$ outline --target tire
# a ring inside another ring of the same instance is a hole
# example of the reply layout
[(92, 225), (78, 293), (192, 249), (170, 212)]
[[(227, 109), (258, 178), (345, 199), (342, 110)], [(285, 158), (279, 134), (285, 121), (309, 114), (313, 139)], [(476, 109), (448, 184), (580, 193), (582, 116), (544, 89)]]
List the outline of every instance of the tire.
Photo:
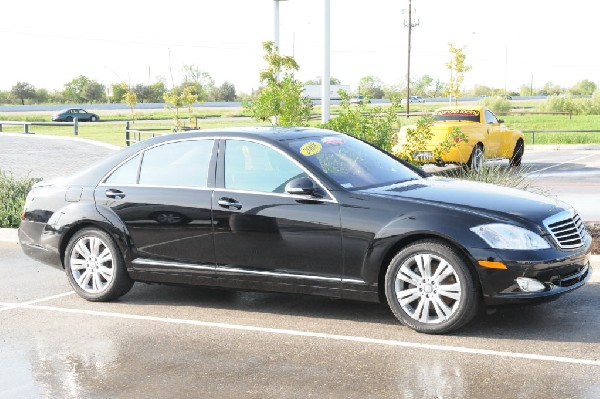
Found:
[(466, 167), (476, 173), (480, 173), (483, 167), (485, 156), (483, 147), (481, 144), (477, 144), (474, 148), (468, 161)]
[(69, 282), (78, 295), (89, 301), (108, 301), (113, 300), (127, 293), (131, 288), (133, 283), (126, 270), (122, 254), (115, 242), (106, 232), (93, 228), (85, 228), (76, 233), (70, 240), (65, 251), (65, 269)]
[(522, 140), (518, 140), (516, 144), (514, 149), (513, 154), (509, 161), (509, 165), (512, 167), (517, 167), (521, 165), (522, 159), (524, 152), (524, 143)]
[(95, 122), (97, 121), (97, 117), (95, 116), (91, 116), (90, 120), (91, 122)]
[(401, 250), (391, 261), (385, 277), (385, 292), (388, 303), (396, 318), (403, 324), (421, 333), (442, 334), (458, 329), (472, 320), (477, 313), (480, 305), (478, 285), (469, 267), (457, 251), (443, 241), (435, 240), (422, 240), (414, 243)]
[(74, 119), (70, 116), (69, 116), (65, 118), (65, 121), (68, 122), (72, 122), (73, 120)]

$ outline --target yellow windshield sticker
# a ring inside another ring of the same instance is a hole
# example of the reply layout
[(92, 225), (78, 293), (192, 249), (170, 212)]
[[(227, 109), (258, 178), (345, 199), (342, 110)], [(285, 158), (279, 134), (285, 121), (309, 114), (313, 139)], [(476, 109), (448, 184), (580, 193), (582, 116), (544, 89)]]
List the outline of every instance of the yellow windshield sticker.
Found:
[(305, 156), (310, 156), (316, 154), (320, 152), (322, 148), (322, 146), (320, 143), (316, 142), (312, 141), (314, 142), (308, 142), (303, 145), (300, 149), (300, 153)]

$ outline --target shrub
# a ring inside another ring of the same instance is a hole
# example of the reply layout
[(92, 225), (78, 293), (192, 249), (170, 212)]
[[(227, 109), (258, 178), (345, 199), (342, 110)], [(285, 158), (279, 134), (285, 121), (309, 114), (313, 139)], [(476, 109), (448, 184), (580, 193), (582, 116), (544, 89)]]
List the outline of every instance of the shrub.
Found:
[(504, 98), (488, 97), (481, 101), (482, 105), (483, 105), (492, 110), (493, 112), (498, 113), (510, 112), (512, 110), (512, 106), (510, 101)]
[(34, 184), (41, 179), (32, 178), (18, 179), (13, 177), (12, 174), (8, 174), (0, 170), (0, 228), (15, 228), (19, 226), (21, 214), (24, 206), (26, 195)]
[(340, 91), (342, 100), (340, 106), (338, 116), (329, 120), (327, 123), (320, 125), (321, 128), (329, 129), (347, 134), (368, 142), (388, 152), (392, 150), (392, 133), (394, 129), (398, 129), (400, 124), (398, 114), (401, 106), (396, 102), (392, 103), (389, 107), (385, 108), (380, 106), (370, 107), (366, 106), (367, 100), (357, 106), (351, 105), (349, 101), (349, 95), (344, 92)]
[(545, 192), (536, 187), (531, 186), (526, 180), (526, 176), (528, 169), (523, 167), (513, 168), (503, 164), (484, 164), (483, 168), (478, 173), (471, 168), (467, 169), (463, 168), (458, 168), (452, 169), (442, 172), (442, 175), (453, 178), (488, 183), (529, 191), (536, 192), (540, 194), (545, 194)]

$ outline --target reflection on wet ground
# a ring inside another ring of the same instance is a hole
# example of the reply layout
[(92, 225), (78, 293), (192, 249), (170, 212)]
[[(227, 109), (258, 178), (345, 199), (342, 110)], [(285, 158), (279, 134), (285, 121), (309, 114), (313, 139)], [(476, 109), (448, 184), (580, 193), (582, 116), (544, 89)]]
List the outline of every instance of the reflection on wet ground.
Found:
[[(0, 398), (68, 398), (229, 397), (272, 398), (323, 397), (363, 398), (378, 397), (432, 398), (558, 397), (600, 398), (600, 366), (529, 358), (505, 357), (487, 354), (484, 350), (565, 357), (573, 359), (600, 360), (600, 284), (593, 283), (554, 302), (538, 306), (500, 309), (496, 314), (481, 317), (461, 331), (449, 336), (424, 336), (399, 325), (384, 305), (305, 296), (137, 284), (130, 293), (114, 303), (89, 303), (72, 294), (29, 307), (6, 310), (9, 303), (20, 303), (69, 291), (64, 274), (25, 259), (17, 250), (0, 247)], [(433, 349), (421, 345), (443, 345), (450, 348), (474, 348), (476, 353), (454, 352)], [(283, 329), (316, 333), (311, 336), (298, 336), (267, 329)], [(413, 344), (408, 347), (385, 345), (383, 340)], [(230, 326), (256, 326), (256, 331), (244, 331)], [(333, 339), (334, 335), (357, 337), (356, 341)], [(175, 323), (178, 320), (207, 322), (202, 325)], [(64, 313), (70, 309), (85, 313)]]

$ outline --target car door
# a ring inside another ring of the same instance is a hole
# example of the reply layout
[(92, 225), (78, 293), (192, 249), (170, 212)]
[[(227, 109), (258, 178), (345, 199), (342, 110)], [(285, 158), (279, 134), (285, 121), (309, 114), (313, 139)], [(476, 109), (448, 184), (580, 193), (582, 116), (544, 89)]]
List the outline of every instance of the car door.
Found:
[(311, 177), (315, 185), (320, 184), (300, 164), (272, 145), (245, 139), (227, 139), (220, 142), (217, 184), (213, 197), (213, 214), (215, 226), (215, 248), (218, 277), (278, 285), (278, 290), (285, 289), (284, 285), (295, 291), (299, 286), (316, 287), (331, 290), (339, 290), (342, 272), (342, 248), (339, 206), (335, 199), (321, 185), (317, 189), (323, 198), (289, 194), (284, 191), (286, 183), (298, 177)]
[(192, 139), (159, 144), (136, 155), (119, 166), (96, 189), (95, 198), (99, 210), (119, 218), (126, 227), (133, 249), (132, 255), (134, 267), (140, 270), (171, 273), (187, 272), (197, 275), (213, 275), (214, 268), (213, 226), (211, 212), (212, 191), (214, 184), (214, 139)]
[(496, 116), (490, 111), (486, 109), (485, 114), (485, 127), (487, 135), (487, 141), (485, 151), (485, 156), (488, 158), (495, 158), (499, 156), (502, 143), (503, 136), (501, 126)]

